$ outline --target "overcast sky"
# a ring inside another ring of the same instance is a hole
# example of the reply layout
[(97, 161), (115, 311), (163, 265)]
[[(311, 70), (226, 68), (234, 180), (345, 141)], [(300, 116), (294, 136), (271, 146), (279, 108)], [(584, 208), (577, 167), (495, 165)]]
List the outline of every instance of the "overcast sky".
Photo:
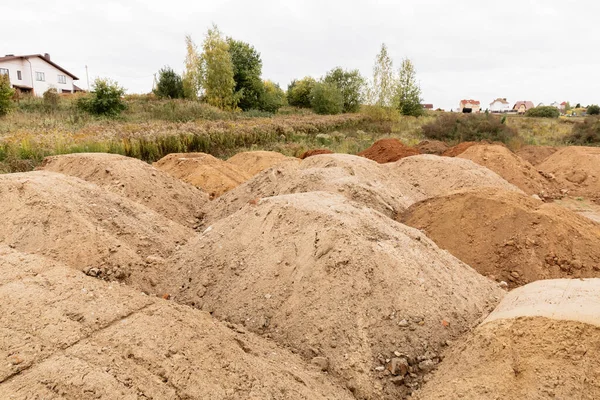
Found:
[(151, 91), (154, 72), (166, 64), (181, 72), (185, 55), (184, 36), (189, 33), (199, 46), (210, 23), (216, 23), (225, 35), (251, 43), (262, 54), (263, 77), (276, 81), (285, 89), (292, 79), (309, 75), (318, 78), (335, 66), (360, 70), (364, 76), (371, 77), (374, 59), (382, 43), (387, 44), (396, 67), (404, 56), (410, 58), (416, 67), (425, 102), (447, 109), (456, 108), (461, 98), (472, 98), (481, 101), (484, 108), (496, 97), (506, 97), (509, 101), (530, 100), (536, 104), (567, 100), (573, 103), (600, 103), (600, 23), (600, 2), (590, 0), (570, 1), (541, 0), (455, 1), (427, 0), (401, 1), (306, 0), (302, 1), (240, 0), (218, 1), (181, 1), (131, 0), (96, 2), (77, 0), (20, 0), (0, 2), (0, 54), (50, 53), (54, 61), (79, 77), (81, 87), (86, 87), (85, 64), (89, 67), (90, 81), (97, 76), (114, 78), (132, 94)]

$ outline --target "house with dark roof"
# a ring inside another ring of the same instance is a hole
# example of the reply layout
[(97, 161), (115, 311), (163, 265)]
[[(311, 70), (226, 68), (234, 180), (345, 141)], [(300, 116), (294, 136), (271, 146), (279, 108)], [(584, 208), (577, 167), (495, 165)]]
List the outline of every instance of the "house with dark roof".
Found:
[(489, 108), (490, 112), (495, 113), (504, 113), (509, 112), (511, 108), (509, 103), (506, 98), (497, 98), (491, 103)]
[(519, 114), (523, 114), (528, 110), (535, 107), (534, 103), (531, 101), (517, 101), (513, 107), (513, 111), (515, 111), (519, 113)]
[(22, 92), (31, 93), (37, 96), (42, 96), (44, 92), (50, 88), (54, 88), (60, 93), (73, 93), (75, 89), (74, 81), (79, 80), (76, 76), (57, 64), (51, 60), (50, 54), (43, 54), (21, 55), (21, 56), (10, 54), (0, 58), (0, 75), (7, 75), (12, 86)]
[(461, 100), (459, 104), (459, 112), (468, 113), (472, 112), (475, 113), (480, 112), (480, 101), (470, 99), (468, 100)]

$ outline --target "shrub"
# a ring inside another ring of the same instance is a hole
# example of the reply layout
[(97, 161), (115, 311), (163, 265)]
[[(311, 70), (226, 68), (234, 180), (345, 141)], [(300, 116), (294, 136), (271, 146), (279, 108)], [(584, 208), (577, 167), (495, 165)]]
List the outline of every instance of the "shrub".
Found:
[(181, 77), (173, 70), (167, 66), (159, 70), (159, 78), (156, 87), (153, 92), (157, 97), (162, 98), (176, 99), (183, 98), (183, 85)]
[(583, 122), (574, 124), (572, 128), (572, 133), (564, 139), (567, 143), (579, 145), (596, 145), (600, 144), (600, 118), (596, 117), (588, 117)]
[(458, 142), (488, 140), (507, 143), (518, 136), (515, 130), (502, 123), (501, 119), (493, 115), (477, 114), (467, 114), (451, 113), (441, 115), (434, 121), (422, 127), (422, 133), (426, 138), (436, 140)]
[(587, 109), (587, 114), (590, 115), (600, 115), (600, 106), (596, 105), (589, 105)]
[(4, 116), (11, 110), (12, 106), (12, 98), (15, 92), (11, 87), (9, 77), (6, 75), (0, 75), (0, 116)]
[(54, 111), (58, 108), (60, 100), (60, 96), (56, 88), (48, 88), (43, 94), (43, 100), (46, 110), (50, 111)]
[(264, 81), (264, 91), (261, 97), (260, 106), (260, 110), (272, 113), (276, 113), (278, 109), (286, 104), (286, 96), (282, 89), (278, 85), (271, 81)]
[(116, 116), (120, 114), (126, 107), (122, 97), (125, 93), (125, 89), (121, 87), (115, 82), (111, 80), (97, 78), (93, 85), (93, 91), (88, 95), (79, 99), (77, 103), (77, 107), (82, 110), (97, 115)]
[(560, 115), (560, 111), (556, 107), (550, 106), (539, 106), (534, 108), (529, 109), (524, 115), (530, 117), (553, 118), (558, 118)]
[(348, 113), (358, 112), (362, 101), (362, 95), (365, 84), (365, 80), (360, 74), (358, 70), (346, 71), (339, 67), (337, 67), (328, 72), (323, 80), (326, 83), (334, 84), (341, 92), (343, 99), (343, 112)]
[(306, 77), (298, 81), (294, 80), (288, 85), (287, 98), (288, 104), (291, 106), (305, 108), (311, 108), (311, 93), (316, 83), (314, 79), (310, 77)]
[(342, 94), (335, 84), (328, 83), (316, 83), (311, 92), (311, 105), (314, 112), (318, 114), (340, 114), (343, 110), (344, 102)]

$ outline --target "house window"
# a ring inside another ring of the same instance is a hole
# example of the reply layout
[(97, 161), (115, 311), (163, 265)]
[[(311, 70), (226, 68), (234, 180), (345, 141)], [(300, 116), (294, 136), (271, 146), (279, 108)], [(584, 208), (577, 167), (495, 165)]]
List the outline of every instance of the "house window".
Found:
[(9, 75), (9, 70), (5, 68), (0, 68), (0, 75)]
[(36, 72), (36, 81), (45, 81), (45, 74), (42, 72)]
[(66, 76), (64, 75), (58, 75), (58, 83), (61, 84), (66, 84)]
[(17, 78), (18, 80), (22, 80), (22, 71), (19, 71), (18, 69), (17, 74)]

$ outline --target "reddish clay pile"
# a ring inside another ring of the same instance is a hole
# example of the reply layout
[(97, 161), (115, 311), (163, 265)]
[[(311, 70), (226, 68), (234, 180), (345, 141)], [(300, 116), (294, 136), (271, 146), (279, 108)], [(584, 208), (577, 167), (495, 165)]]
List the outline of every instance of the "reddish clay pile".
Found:
[(449, 149), (449, 146), (445, 143), (441, 141), (435, 140), (424, 140), (417, 144), (415, 147), (420, 153), (424, 154), (428, 154), (441, 155)]
[(451, 157), (455, 157), (467, 150), (470, 147), (474, 145), (478, 144), (478, 142), (463, 142), (448, 149), (442, 153), (442, 156)]
[(333, 151), (323, 148), (321, 149), (315, 149), (306, 151), (300, 155), (299, 159), (305, 159), (312, 156), (324, 154), (333, 154)]
[(393, 138), (389, 138), (385, 139), (381, 139), (375, 142), (372, 146), (361, 152), (358, 155), (375, 161), (379, 163), (385, 163), (394, 162), (406, 157), (420, 154), (419, 150), (405, 145), (397, 139)]

